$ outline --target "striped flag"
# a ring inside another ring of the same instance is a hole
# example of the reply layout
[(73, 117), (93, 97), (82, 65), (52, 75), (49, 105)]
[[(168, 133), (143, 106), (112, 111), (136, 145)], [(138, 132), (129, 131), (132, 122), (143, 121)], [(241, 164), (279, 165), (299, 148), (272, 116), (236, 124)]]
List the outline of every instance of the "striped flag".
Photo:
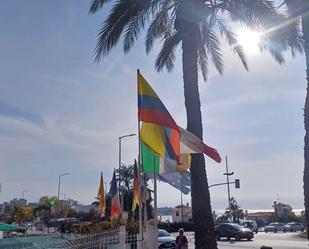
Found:
[(168, 155), (168, 157), (174, 160), (179, 161), (180, 151), (180, 132), (176, 123), (166, 108), (157, 95), (150, 86), (140, 73), (138, 73), (138, 115), (139, 121), (143, 121), (143, 125), (140, 134), (141, 140), (154, 152), (161, 157), (164, 157)]
[(114, 169), (113, 177), (111, 183), (110, 191), (109, 192), (109, 197), (110, 195), (112, 199), (111, 202), (111, 219), (114, 219), (118, 217), (121, 213), (121, 206), (119, 198), (119, 193), (118, 193), (116, 177), (115, 171)]
[[(221, 158), (217, 150), (205, 144), (198, 137), (186, 130), (178, 126), (166, 108), (152, 88), (138, 71), (138, 113), (139, 121), (142, 121), (142, 125), (140, 133), (140, 137), (144, 145), (158, 156), (158, 172), (185, 172), (190, 168), (191, 158), (189, 154), (198, 153), (204, 153), (218, 163), (221, 163)], [(153, 164), (150, 166), (153, 172)]]

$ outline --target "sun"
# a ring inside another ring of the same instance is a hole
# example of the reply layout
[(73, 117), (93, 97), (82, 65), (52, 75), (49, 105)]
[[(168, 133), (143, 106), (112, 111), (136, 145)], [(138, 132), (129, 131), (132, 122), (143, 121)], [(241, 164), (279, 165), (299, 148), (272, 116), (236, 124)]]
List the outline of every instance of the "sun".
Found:
[(262, 34), (262, 33), (255, 31), (254, 31), (247, 29), (242, 29), (237, 32), (237, 38), (239, 45), (241, 45), (246, 53), (249, 54), (255, 54), (259, 52), (259, 44), (261, 40)]

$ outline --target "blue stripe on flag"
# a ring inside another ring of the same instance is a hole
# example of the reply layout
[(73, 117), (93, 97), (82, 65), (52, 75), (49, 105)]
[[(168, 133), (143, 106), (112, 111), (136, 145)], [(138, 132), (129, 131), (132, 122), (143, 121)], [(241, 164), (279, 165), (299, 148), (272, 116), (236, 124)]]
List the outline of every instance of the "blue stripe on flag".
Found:
[(154, 110), (166, 113), (168, 113), (167, 109), (165, 107), (159, 98), (154, 97), (150, 96), (140, 95), (138, 97), (138, 107), (140, 108)]

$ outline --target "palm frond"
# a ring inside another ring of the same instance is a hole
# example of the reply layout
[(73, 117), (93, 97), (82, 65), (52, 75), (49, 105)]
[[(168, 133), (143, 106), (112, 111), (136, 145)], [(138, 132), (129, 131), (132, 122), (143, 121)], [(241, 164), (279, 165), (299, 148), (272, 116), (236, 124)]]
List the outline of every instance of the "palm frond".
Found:
[(223, 57), (221, 53), (221, 49), (220, 42), (217, 36), (213, 30), (209, 30), (209, 31), (206, 36), (206, 47), (207, 51), (211, 54), (212, 61), (216, 68), (219, 73), (222, 74), (224, 69)]
[(209, 24), (213, 27), (214, 27), (220, 32), (221, 36), (225, 37), (227, 42), (232, 49), (232, 50), (240, 59), (243, 65), (248, 72), (249, 68), (248, 70), (248, 64), (247, 60), (246, 55), (243, 48), (238, 43), (236, 34), (233, 32), (230, 26), (226, 24), (225, 20), (223, 19), (218, 18), (217, 16), (212, 14), (209, 18)]
[(93, 14), (95, 13), (106, 4), (110, 2), (112, 0), (93, 0), (90, 6), (89, 13)]
[(144, 29), (146, 20), (148, 19), (150, 12), (149, 12), (151, 5), (151, 0), (146, 0), (148, 1), (144, 1), (143, 5), (141, 5), (141, 9), (139, 11), (128, 23), (124, 32), (124, 53), (128, 53), (136, 40), (137, 39), (141, 29)]
[(286, 49), (282, 47), (282, 44), (271, 42), (267, 42), (267, 40), (262, 40), (260, 44), (260, 47), (261, 51), (266, 50), (270, 53), (271, 56), (275, 59), (277, 63), (281, 65), (282, 64), (286, 61), (285, 60), (283, 53), (285, 50)]
[(208, 58), (207, 53), (205, 47), (204, 48), (203, 46), (198, 48), (198, 61), (202, 74), (204, 81), (207, 81), (208, 73)]
[(128, 24), (139, 12), (143, 8), (147, 1), (139, 0), (118, 0), (113, 7), (110, 14), (104, 23), (98, 34), (98, 40), (97, 45), (95, 49), (95, 60), (98, 62), (109, 53), (109, 52), (118, 42), (124, 29)]
[(175, 31), (171, 36), (166, 38), (164, 41), (163, 47), (158, 55), (155, 63), (155, 67), (158, 71), (162, 71), (165, 66), (168, 71), (170, 71), (173, 69), (175, 58), (175, 51), (177, 47), (181, 40), (181, 36), (179, 32)]
[(166, 28), (167, 24), (167, 14), (165, 10), (160, 10), (150, 24), (147, 30), (145, 41), (146, 50), (147, 54), (150, 52), (153, 46), (154, 40), (162, 36)]
[(228, 14), (232, 21), (236, 21), (248, 26), (257, 28), (264, 21), (271, 17), (277, 16), (278, 15), (277, 11), (276, 6), (273, 0), (224, 0), (217, 8), (221, 11)]
[(206, 52), (210, 54), (213, 63), (218, 72), (222, 75), (224, 67), (223, 61), (223, 57), (221, 53), (221, 45), (219, 40), (215, 32), (207, 22), (203, 22), (200, 28), (200, 32), (202, 44), (206, 47)]
[(152, 4), (157, 7), (158, 5), (157, 12), (155, 12), (155, 7), (152, 8), (152, 10), (154, 17), (149, 26), (147, 30), (146, 39), (145, 38), (146, 53), (148, 54), (151, 50), (153, 46), (154, 40), (158, 39), (164, 35), (167, 36), (165, 32), (171, 32), (175, 29), (173, 27), (174, 25), (174, 20), (175, 16), (174, 7), (175, 5), (169, 0), (164, 0), (163, 2), (159, 0), (153, 0)]
[[(287, 6), (289, 14), (293, 17), (298, 17), (304, 15), (302, 14), (306, 14), (306, 9), (308, 12), (309, 6), (309, 5), (308, 1), (300, 0), (282, 0), (282, 4), (284, 4)], [(306, 5), (308, 6), (303, 6)]]

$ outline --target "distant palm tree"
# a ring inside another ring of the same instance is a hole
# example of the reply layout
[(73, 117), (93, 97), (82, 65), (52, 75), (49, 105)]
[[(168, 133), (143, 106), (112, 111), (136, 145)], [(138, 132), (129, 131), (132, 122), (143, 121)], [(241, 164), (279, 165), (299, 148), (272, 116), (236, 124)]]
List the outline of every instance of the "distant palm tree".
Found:
[(51, 197), (47, 196), (43, 196), (39, 199), (39, 203), (38, 207), (35, 208), (35, 212), (40, 214), (42, 217), (44, 221), (44, 222), (48, 222), (50, 220), (52, 213), (52, 208), (55, 208), (57, 203), (57, 197), (53, 196)]
[(116, 179), (118, 183), (119, 181), (121, 186), (122, 184), (127, 187), (128, 191), (132, 186), (134, 175), (134, 165), (127, 165), (122, 164), (119, 168), (120, 169), (116, 169)]
[[(305, 215), (306, 227), (309, 228), (309, 91), (309, 32), (309, 2), (306, 0), (283, 0), (287, 6), (292, 19), (293, 20), (301, 23), (304, 41), (304, 52), (305, 52), (307, 71), (306, 69), (307, 88), (307, 92), (305, 100), (304, 113), (305, 139), (304, 137), (304, 172), (303, 179), (305, 210)], [(307, 229), (307, 238), (309, 241), (309, 229)]]
[(232, 220), (234, 223), (238, 223), (240, 219), (243, 219), (244, 215), (244, 213), (240, 206), (237, 202), (234, 197), (231, 197), (230, 204), (230, 206), (228, 208), (228, 212), (231, 217), (232, 215)]
[[(203, 135), (201, 108), (198, 85), (198, 66), (205, 80), (207, 79), (209, 59), (211, 60), (218, 72), (222, 74), (224, 69), (220, 38), (224, 38), (241, 61), (247, 70), (247, 62), (243, 50), (237, 43), (235, 34), (227, 24), (235, 20), (251, 27), (266, 27), (283, 23), (286, 18), (282, 15), (278, 14), (274, 5), (270, 0), (159, 0), (93, 0), (90, 9), (90, 13), (95, 13), (108, 3), (113, 3), (110, 13), (99, 32), (97, 46), (95, 50), (96, 60), (99, 61), (109, 53), (123, 37), (124, 45), (124, 52), (128, 53), (140, 34), (142, 30), (146, 30), (145, 46), (148, 54), (151, 50), (156, 40), (160, 40), (163, 44), (162, 48), (157, 57), (155, 64), (157, 70), (162, 71), (165, 67), (169, 71), (173, 70), (177, 46), (181, 44), (182, 48), (182, 62), (185, 103), (187, 114), (187, 129), (202, 139)], [(204, 158), (203, 154), (193, 154), (192, 158), (191, 175), (192, 183), (191, 190), (193, 217), (195, 228), (195, 245), (197, 249), (207, 248), (212, 249), (217, 248), (214, 233), (214, 227)], [(280, 64), (284, 61), (282, 50), (295, 49), (297, 42), (296, 36), (287, 37), (287, 31), (293, 31), (293, 27), (287, 26), (279, 28), (272, 32), (272, 36), (277, 36), (277, 46), (272, 46), (265, 42), (264, 46)]]

